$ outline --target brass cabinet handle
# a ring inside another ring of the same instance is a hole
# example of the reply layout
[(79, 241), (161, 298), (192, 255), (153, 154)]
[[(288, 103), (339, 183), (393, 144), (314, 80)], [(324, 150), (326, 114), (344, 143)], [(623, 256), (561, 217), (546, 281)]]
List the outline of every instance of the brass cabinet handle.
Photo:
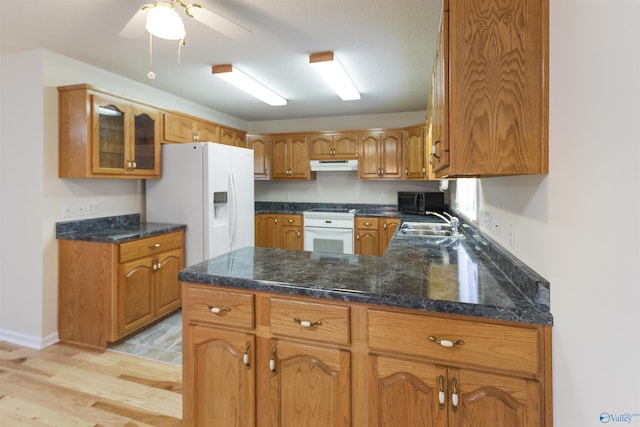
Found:
[(387, 223), (384, 223), (383, 226), (383, 227), (386, 231), (387, 227)]
[(442, 340), (437, 338), (433, 336), (428, 336), (429, 341), (436, 343), (442, 346), (443, 347), (449, 347), (462, 346), (466, 343), (462, 340), (451, 341), (449, 340)]
[(356, 235), (356, 239), (359, 240), (360, 240), (360, 236), (358, 232)]
[(440, 409), (444, 409), (445, 398), (444, 381), (444, 376), (440, 375), (438, 378), (439, 382), (439, 392), (438, 396), (439, 402), (439, 407)]
[(364, 225), (369, 226), (372, 224), (369, 222), (365, 222)]
[(248, 368), (250, 368), (249, 355), (248, 353), (251, 346), (251, 345), (250, 341), (247, 341), (245, 350), (243, 354), (243, 361), (244, 365)]
[(297, 234), (298, 237), (302, 236), (301, 235), (300, 231), (298, 231)]
[(290, 223), (293, 223), (295, 221), (291, 219), (288, 219), (289, 224)]
[(457, 378), (453, 377), (451, 381), (452, 385), (452, 397), (451, 395), (452, 401), (452, 408), (455, 413), (458, 410), (459, 398), (457, 386)]
[(222, 308), (211, 306), (213, 305), (208, 305), (208, 308), (211, 313), (216, 314), (220, 314), (231, 311), (231, 308), (227, 306), (227, 307)]
[(271, 372), (275, 374), (276, 370), (276, 366), (277, 350), (275, 346), (272, 347), (271, 357), (269, 361), (269, 368)]
[(150, 249), (155, 249), (160, 247), (162, 245), (159, 243), (155, 243), (155, 244), (148, 246)]
[(318, 321), (312, 322), (302, 320), (299, 318), (295, 317), (293, 320), (301, 326), (307, 328), (318, 326), (320, 326), (322, 325), (322, 321)]

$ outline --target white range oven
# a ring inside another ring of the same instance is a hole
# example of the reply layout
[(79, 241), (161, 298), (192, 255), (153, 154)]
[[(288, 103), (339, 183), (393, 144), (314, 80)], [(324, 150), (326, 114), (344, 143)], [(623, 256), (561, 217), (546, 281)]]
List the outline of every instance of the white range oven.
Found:
[(304, 222), (304, 250), (331, 253), (353, 254), (354, 234), (354, 218), (355, 210), (326, 208), (315, 208), (303, 212)]

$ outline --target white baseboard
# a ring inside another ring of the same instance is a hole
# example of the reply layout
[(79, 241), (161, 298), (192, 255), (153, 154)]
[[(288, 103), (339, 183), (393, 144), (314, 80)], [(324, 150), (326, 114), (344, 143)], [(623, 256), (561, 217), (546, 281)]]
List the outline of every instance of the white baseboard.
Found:
[(49, 346), (59, 341), (58, 333), (56, 332), (46, 337), (39, 337), (27, 335), (4, 329), (0, 329), (0, 341), (4, 341), (38, 350)]

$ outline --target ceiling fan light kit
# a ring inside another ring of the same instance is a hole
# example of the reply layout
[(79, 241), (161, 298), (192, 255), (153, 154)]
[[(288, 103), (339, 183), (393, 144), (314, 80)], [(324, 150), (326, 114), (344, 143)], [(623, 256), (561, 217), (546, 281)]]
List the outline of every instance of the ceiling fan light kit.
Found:
[(327, 52), (314, 53), (309, 56), (309, 61), (323, 78), (338, 95), (343, 101), (356, 100), (361, 99), (361, 95), (347, 74), (334, 56), (334, 52)]
[(150, 9), (148, 12), (145, 25), (145, 29), (154, 36), (168, 40), (180, 40), (184, 38), (186, 34), (184, 24), (178, 13), (176, 11), (172, 3), (161, 2), (157, 2), (152, 5), (147, 5)]
[(212, 67), (212, 74), (222, 79), (262, 101), (272, 106), (283, 106), (287, 104), (287, 100), (278, 95), (274, 92), (232, 66), (231, 64), (226, 64), (222, 65), (216, 65)]

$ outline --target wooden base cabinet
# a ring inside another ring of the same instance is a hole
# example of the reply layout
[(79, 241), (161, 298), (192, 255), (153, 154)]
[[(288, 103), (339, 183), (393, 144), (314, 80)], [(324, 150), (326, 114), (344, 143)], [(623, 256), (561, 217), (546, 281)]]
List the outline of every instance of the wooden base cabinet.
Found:
[(552, 427), (550, 326), (535, 325), (326, 300), (183, 282), (183, 346), (184, 426), (223, 427), (326, 426), (508, 427)]
[(255, 247), (266, 247), (293, 250), (304, 250), (304, 242), (303, 215), (294, 214), (257, 214), (255, 217)]
[(281, 340), (271, 340), (270, 345), (271, 351), (270, 355), (271, 371), (269, 386), (270, 420), (278, 420), (270, 425), (277, 426), (326, 426), (345, 427), (350, 426), (350, 352), (342, 349), (329, 348)]
[(184, 231), (178, 231), (117, 244), (72, 240), (59, 240), (59, 313), (58, 326), (60, 340), (90, 347), (104, 348), (110, 343), (115, 342), (178, 309), (181, 305), (181, 294), (177, 278), (179, 270), (184, 267)]

